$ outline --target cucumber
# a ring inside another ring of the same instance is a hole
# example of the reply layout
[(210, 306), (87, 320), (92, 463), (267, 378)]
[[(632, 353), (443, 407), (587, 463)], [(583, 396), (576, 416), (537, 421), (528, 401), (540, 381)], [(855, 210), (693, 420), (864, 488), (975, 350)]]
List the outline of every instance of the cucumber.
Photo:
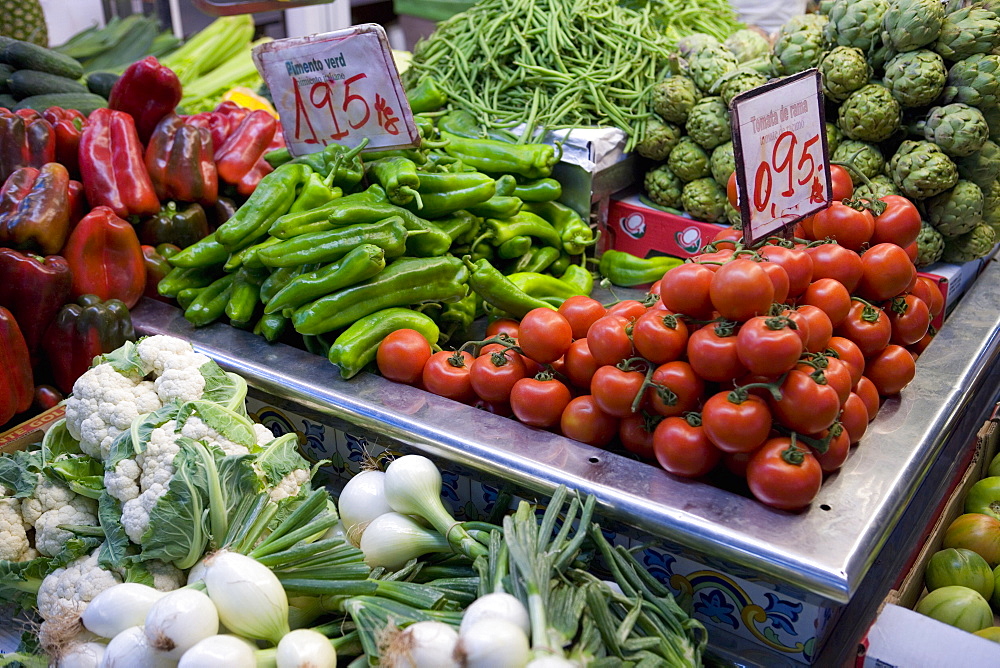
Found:
[(87, 116), (93, 111), (107, 106), (107, 100), (100, 96), (90, 93), (53, 93), (55, 94), (38, 95), (25, 98), (21, 100), (14, 106), (14, 110), (23, 109), (33, 109), (41, 111), (53, 106), (61, 107), (67, 109), (77, 109)]
[(111, 89), (121, 76), (112, 72), (92, 72), (86, 76), (86, 85), (90, 93), (99, 95), (109, 100)]
[(8, 83), (9, 90), (14, 97), (20, 100), (28, 97), (42, 95), (64, 93), (88, 93), (87, 87), (77, 81), (61, 76), (39, 71), (22, 69), (14, 72), (10, 77)]
[(66, 77), (72, 79), (80, 79), (83, 75), (83, 68), (80, 62), (71, 57), (31, 43), (15, 40), (6, 45), (0, 53), (0, 62), (6, 63), (17, 69), (25, 69), (41, 71)]
[(8, 81), (14, 70), (11, 66), (4, 64), (0, 64), (0, 92), (9, 92)]
[(17, 102), (12, 96), (6, 93), (0, 93), (0, 107), (10, 110), (14, 108)]

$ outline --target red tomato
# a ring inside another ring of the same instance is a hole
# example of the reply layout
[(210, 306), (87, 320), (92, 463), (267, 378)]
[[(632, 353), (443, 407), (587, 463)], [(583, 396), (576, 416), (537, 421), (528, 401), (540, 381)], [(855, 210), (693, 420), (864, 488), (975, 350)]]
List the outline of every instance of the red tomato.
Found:
[(853, 193), (853, 181), (847, 169), (839, 165), (830, 165), (830, 170), (832, 193), (832, 200), (837, 201), (851, 197)]
[(473, 361), (472, 355), (466, 352), (457, 352), (443, 351), (434, 354), (428, 359), (422, 370), (422, 380), (424, 388), (431, 393), (465, 403), (473, 401), (475, 396), (470, 379), (470, 368)]
[(637, 300), (630, 299), (620, 301), (613, 305), (607, 309), (608, 314), (615, 314), (620, 315), (631, 321), (636, 319), (648, 310), (645, 305)]
[(817, 433), (827, 428), (835, 421), (840, 409), (840, 401), (836, 391), (832, 386), (817, 383), (809, 374), (794, 369), (789, 372), (780, 386), (781, 400), (775, 400), (772, 396), (767, 400), (776, 420), (791, 430), (802, 433)]
[(721, 458), (721, 453), (707, 438), (702, 427), (698, 425), (691, 425), (686, 418), (678, 417), (668, 417), (659, 423), (653, 433), (653, 443), (654, 455), (663, 469), (675, 475), (693, 478), (703, 476), (712, 470)]
[(710, 285), (715, 273), (704, 265), (693, 263), (685, 263), (667, 271), (661, 281), (661, 299), (666, 308), (675, 313), (682, 313), (698, 319), (706, 319), (710, 317), (713, 310), (712, 303), (710, 299)]
[(809, 321), (810, 317), (808, 313), (804, 315), (799, 313), (796, 308), (785, 308), (779, 314), (794, 322), (795, 326), (794, 330), (802, 342), (804, 351), (809, 341), (810, 334), (809, 329)]
[(658, 296), (660, 295), (661, 279), (654, 282), (649, 288), (648, 293)]
[(929, 330), (921, 339), (921, 340), (909, 346), (910, 351), (918, 356), (924, 352), (924, 351), (933, 339), (935, 335)]
[(564, 356), (565, 374), (574, 386), (581, 389), (589, 389), (591, 380), (599, 365), (594, 360), (588, 345), (588, 339), (582, 338), (574, 341)]
[(706, 401), (702, 410), (702, 426), (708, 439), (720, 450), (727, 453), (742, 452), (752, 452), (761, 446), (769, 435), (772, 425), (772, 416), (766, 402), (758, 396), (750, 394), (741, 400), (736, 392), (723, 391), (715, 394)]
[(569, 298), (559, 307), (558, 312), (564, 316), (571, 326), (573, 339), (580, 339), (585, 337), (590, 326), (598, 319), (607, 314), (607, 309), (598, 301), (588, 296), (577, 295)]
[(916, 241), (903, 248), (907, 256), (911, 263), (915, 265), (919, 254), (919, 247)]
[(728, 227), (719, 231), (712, 240), (712, 244), (718, 249), (735, 249), (737, 243), (741, 243), (743, 239), (743, 235), (742, 230), (732, 227)]
[(874, 220), (870, 211), (864, 209), (860, 211), (839, 201), (834, 201), (830, 206), (814, 214), (812, 229), (815, 239), (832, 239), (842, 246), (853, 251), (859, 251), (870, 241), (874, 228)]
[(886, 312), (892, 328), (891, 342), (900, 345), (906, 346), (916, 343), (922, 339), (927, 332), (930, 322), (930, 314), (927, 305), (923, 300), (912, 294), (907, 295), (893, 299)]
[(753, 495), (764, 504), (780, 509), (793, 510), (805, 507), (814, 499), (822, 484), (822, 468), (814, 456), (800, 445), (792, 450), (790, 438), (785, 437), (776, 437), (768, 440), (753, 456), (748, 462), (746, 472), (747, 481)]
[(944, 298), (938, 285), (934, 280), (924, 276), (918, 276), (912, 293), (927, 304), (930, 315), (933, 318), (940, 314), (944, 308), (945, 304)]
[(740, 207), (739, 203), (737, 177), (735, 170), (730, 176), (727, 182), (727, 197), (731, 206), (734, 208), (739, 209)]
[(692, 262), (702, 264), (713, 272), (717, 271), (719, 267), (727, 263), (732, 259), (734, 252), (732, 249), (724, 248), (714, 252), (702, 253), (691, 258)]
[(551, 363), (563, 356), (573, 340), (573, 332), (569, 321), (559, 312), (550, 308), (540, 307), (530, 311), (521, 319), (518, 340), (520, 348), (529, 357), (542, 364)]
[(835, 423), (831, 428), (813, 436), (820, 441), (829, 438), (827, 450), (821, 454), (814, 449), (813, 453), (824, 473), (831, 473), (841, 468), (849, 454), (851, 442), (848, 432), (842, 425)]
[(841, 404), (846, 400), (851, 392), (854, 382), (852, 379), (852, 370), (849, 364), (835, 357), (825, 357), (826, 367), (822, 369), (827, 384), (834, 388), (838, 394), (838, 398)]
[(912, 202), (905, 197), (893, 195), (889, 195), (880, 199), (887, 204), (885, 211), (874, 220), (875, 226), (871, 241), (872, 245), (883, 243), (893, 243), (904, 248), (914, 243), (918, 237), (921, 227), (921, 220), (919, 212)]
[(847, 317), (851, 304), (851, 295), (839, 281), (829, 278), (821, 278), (811, 283), (799, 299), (799, 303), (813, 305), (824, 311), (830, 319), (832, 326), (836, 327)]
[(902, 248), (894, 244), (883, 243), (870, 247), (861, 257), (863, 273), (856, 290), (857, 294), (870, 301), (877, 302), (889, 299), (903, 292), (912, 281), (917, 270)]
[(526, 369), (520, 354), (509, 350), (505, 353), (500, 351), (485, 355), (481, 355), (472, 362), (469, 372), (472, 388), (478, 397), (488, 402), (508, 402), (513, 384), (526, 376)]
[(766, 261), (759, 263), (759, 266), (765, 270), (772, 284), (774, 290), (773, 303), (783, 303), (788, 299), (789, 285), (789, 278), (784, 268), (779, 264)]
[(776, 245), (764, 245), (757, 252), (769, 261), (784, 267), (789, 283), (787, 296), (794, 298), (802, 294), (806, 289), (812, 280), (813, 270), (813, 264), (811, 256), (803, 250)]
[(598, 366), (613, 365), (633, 356), (633, 344), (626, 330), (630, 324), (628, 320), (622, 316), (614, 314), (610, 314), (599, 319), (592, 324), (587, 333), (588, 346), (594, 360)]
[(806, 250), (813, 260), (813, 281), (823, 278), (832, 278), (840, 281), (849, 292), (853, 293), (859, 282), (864, 271), (861, 259), (856, 253), (838, 244), (833, 243), (819, 245)]
[(854, 301), (852, 305), (847, 318), (836, 328), (835, 333), (849, 339), (855, 343), (866, 358), (873, 356), (883, 349), (889, 342), (891, 335), (891, 326), (885, 313), (878, 307), (865, 304), (859, 301)]
[(496, 336), (501, 333), (507, 334), (513, 338), (518, 338), (519, 334), (519, 325), (518, 321), (508, 318), (500, 318), (489, 323), (486, 330), (486, 337), (489, 338)]
[(563, 411), (572, 398), (569, 389), (561, 382), (555, 379), (543, 380), (535, 378), (522, 378), (513, 387), (510, 394), (511, 409), (518, 420), (531, 426), (546, 428), (559, 424)]
[(624, 371), (616, 366), (606, 365), (597, 369), (591, 381), (590, 389), (596, 403), (604, 412), (615, 417), (624, 418), (633, 415), (632, 404), (639, 393), (645, 380), (644, 372), (637, 371)]
[(660, 364), (678, 359), (686, 352), (688, 329), (684, 321), (666, 309), (649, 310), (637, 319), (632, 328), (632, 338), (635, 349), (639, 355), (656, 364)]
[(717, 270), (712, 280), (709, 293), (713, 305), (724, 318), (743, 321), (759, 314), (767, 313), (774, 300), (774, 287), (765, 270), (756, 262), (743, 258), (738, 258), (727, 263)]
[(381, 374), (388, 379), (402, 383), (415, 384), (420, 381), (424, 366), (432, 353), (431, 346), (422, 334), (412, 329), (401, 329), (392, 332), (383, 339), (378, 348), (376, 356), (377, 365)]
[(819, 352), (825, 348), (833, 332), (833, 327), (828, 315), (816, 306), (805, 304), (794, 309), (798, 315), (808, 323), (806, 330), (808, 334), (808, 338), (804, 345), (807, 352)]
[(858, 381), (863, 374), (865, 366), (865, 358), (861, 351), (855, 343), (849, 339), (839, 336), (832, 336), (828, 342), (826, 348), (834, 351), (839, 359), (847, 364), (852, 381), (852, 388)]
[(843, 404), (840, 420), (848, 434), (850, 443), (854, 444), (859, 442), (866, 432), (869, 420), (867, 406), (857, 393), (851, 392), (847, 400)]
[(722, 464), (731, 473), (742, 478), (746, 478), (746, 472), (749, 461), (757, 451), (749, 453), (723, 453)]
[(677, 360), (660, 365), (651, 376), (651, 382), (656, 385), (648, 390), (647, 400), (651, 408), (658, 414), (664, 416), (680, 415), (693, 410), (697, 407), (705, 391), (704, 380), (696, 374), (688, 362)]
[(869, 421), (873, 420), (877, 414), (880, 406), (881, 398), (874, 383), (865, 376), (862, 376), (860, 380), (855, 384), (853, 390), (863, 401), (867, 410)]
[(815, 240), (815, 236), (813, 234), (813, 222), (814, 216), (811, 215), (804, 218), (797, 223), (797, 227), (800, 227), (802, 232), (801, 235), (795, 235), (801, 238), (810, 241)]
[(625, 449), (645, 459), (652, 459), (655, 455), (653, 437), (655, 426), (648, 417), (640, 413), (621, 419), (619, 423), (618, 435)]
[(572, 399), (566, 406), (560, 418), (560, 431), (564, 436), (598, 447), (602, 447), (608, 444), (618, 433), (619, 420), (601, 411), (591, 395), (584, 395)]
[(789, 327), (790, 319), (779, 316), (756, 316), (745, 322), (741, 327), (737, 335), (737, 353), (740, 361), (751, 373), (768, 376), (778, 376), (794, 367), (803, 351), (803, 342), (796, 331)]
[(893, 344), (889, 344), (880, 353), (868, 359), (866, 367), (866, 375), (875, 386), (879, 394), (883, 396), (898, 394), (913, 378), (915, 374), (915, 365), (913, 357), (904, 347)]
[(740, 361), (737, 349), (737, 336), (733, 333), (727, 333), (722, 327), (709, 325), (694, 332), (688, 338), (687, 352), (688, 360), (695, 373), (705, 380), (716, 382), (728, 382), (745, 374), (747, 370)]

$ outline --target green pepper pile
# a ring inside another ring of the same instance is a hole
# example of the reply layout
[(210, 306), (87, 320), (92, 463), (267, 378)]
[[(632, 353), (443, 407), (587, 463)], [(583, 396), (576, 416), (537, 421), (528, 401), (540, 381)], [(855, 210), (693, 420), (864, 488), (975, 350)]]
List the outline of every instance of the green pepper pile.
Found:
[(560, 157), (557, 148), (543, 144), (514, 144), (487, 137), (467, 113), (453, 111), (442, 116), (416, 116), (423, 137), (420, 148), (369, 153), (362, 158), (363, 145), (353, 149), (331, 144), (318, 153), (294, 158), (285, 150), (267, 155), (274, 167), (243, 206), (213, 234), (168, 258), (174, 269), (159, 282), (158, 293), (177, 300), (191, 324), (204, 326), (226, 317), (232, 326), (251, 330), (271, 341), (300, 339), (308, 350), (327, 355), (348, 378), (373, 359), (379, 341), (394, 329), (411, 328), (421, 332), (433, 346), (462, 340), (477, 314), (518, 317), (539, 306), (556, 308), (570, 296), (590, 294), (594, 277), (583, 267), (583, 255), (596, 241), (588, 222), (558, 200), (562, 186), (549, 175)]

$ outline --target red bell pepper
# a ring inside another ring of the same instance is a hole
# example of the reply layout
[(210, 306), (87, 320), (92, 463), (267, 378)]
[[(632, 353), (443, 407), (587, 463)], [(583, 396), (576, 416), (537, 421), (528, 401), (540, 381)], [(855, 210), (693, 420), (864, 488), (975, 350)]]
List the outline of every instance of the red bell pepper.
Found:
[(59, 163), (51, 162), (39, 169), (24, 167), (17, 170), (9, 177), (0, 190), (0, 244), (39, 250), (45, 254), (56, 254), (62, 249), (69, 232), (70, 209), (69, 190), (69, 176), (65, 167)]
[(169, 68), (160, 64), (154, 56), (149, 56), (130, 65), (113, 86), (110, 92), (108, 104), (110, 109), (122, 111), (131, 115), (134, 119), (139, 138), (143, 143), (147, 142), (161, 119), (169, 113), (173, 112), (182, 97), (182, 87), (177, 75)]
[(48, 359), (55, 385), (65, 393), (72, 392), (74, 382), (90, 367), (94, 357), (115, 350), (129, 340), (135, 340), (135, 333), (128, 308), (122, 301), (115, 299), (104, 301), (92, 294), (81, 295), (75, 303), (67, 304), (61, 308), (48, 328), (42, 340), (42, 347)]
[(226, 182), (237, 186), (237, 190), (241, 195), (248, 196), (253, 193), (257, 183), (273, 169), (263, 158), (273, 140), (278, 124), (274, 117), (262, 110), (256, 110), (251, 112), (229, 136), (224, 144), (215, 151), (215, 160), (220, 179)]
[(181, 250), (178, 246), (168, 243), (163, 243), (156, 246), (146, 245), (141, 245), (146, 271), (146, 284), (143, 296), (167, 303), (172, 303), (172, 299), (159, 295), (157, 288), (159, 281), (168, 273), (174, 269), (167, 259)]
[(10, 311), (18, 322), (29, 352), (33, 355), (38, 350), (43, 334), (60, 307), (70, 299), (72, 279), (70, 267), (62, 256), (50, 255), (44, 258), (25, 254), (9, 248), (0, 248), (0, 305)]
[(70, 180), (68, 189), (69, 203), (69, 231), (71, 232), (83, 217), (89, 212), (90, 208), (87, 202), (82, 182), (75, 180)]
[(108, 206), (120, 217), (152, 215), (159, 210), (160, 204), (145, 166), (142, 145), (139, 140), (132, 117), (125, 112), (102, 108), (91, 113), (81, 139), (79, 150), (79, 162), (87, 198), (92, 206)]
[(55, 136), (55, 149), (56, 161), (62, 163), (74, 178), (79, 176), (79, 164), (78, 159), (79, 145), (83, 129), (86, 124), (86, 116), (76, 109), (64, 109), (60, 107), (50, 107), (42, 112), (42, 117), (52, 125)]
[(28, 166), (38, 168), (55, 160), (55, 134), (50, 123), (33, 110), (21, 110), (17, 112), (11, 112), (4, 108), (0, 108), (0, 182), (4, 181), (17, 169)]
[(120, 299), (130, 308), (135, 305), (142, 295), (145, 286), (146, 272), (140, 243), (132, 225), (119, 217), (108, 207), (98, 206), (82, 219), (70, 235), (63, 252), (72, 272), (72, 297), (78, 297), (85, 294), (94, 294), (103, 299)]
[(7, 423), (16, 414), (27, 410), (32, 405), (34, 387), (33, 376), (26, 343), (15, 318), (6, 308), (0, 307), (0, 425)]
[(164, 117), (157, 126), (148, 143), (145, 155), (146, 167), (158, 196), (162, 200), (169, 199), (211, 205), (218, 199), (218, 177), (213, 157), (214, 151), (210, 130), (185, 123), (181, 117), (171, 113)]

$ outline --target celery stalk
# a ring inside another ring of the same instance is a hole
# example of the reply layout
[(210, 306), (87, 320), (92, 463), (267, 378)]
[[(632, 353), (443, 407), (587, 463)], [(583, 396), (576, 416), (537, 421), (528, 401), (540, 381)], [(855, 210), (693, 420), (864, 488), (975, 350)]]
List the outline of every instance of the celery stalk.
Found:
[[(241, 51), (213, 70), (185, 85), (183, 98), (180, 105), (189, 111), (202, 100), (220, 95), (233, 86), (241, 84), (251, 77), (259, 77), (249, 48)], [(263, 38), (252, 43), (250, 47), (270, 41), (270, 38)]]

